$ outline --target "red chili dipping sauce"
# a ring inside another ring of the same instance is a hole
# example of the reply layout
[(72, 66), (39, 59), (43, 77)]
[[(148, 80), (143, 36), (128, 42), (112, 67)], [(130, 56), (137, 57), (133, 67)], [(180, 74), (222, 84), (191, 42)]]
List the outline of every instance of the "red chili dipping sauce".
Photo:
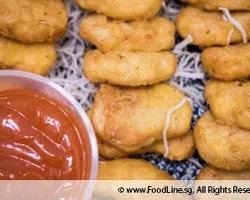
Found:
[(22, 89), (14, 90), (0, 91), (0, 180), (81, 180), (89, 178), (90, 168), (90, 146), (87, 142), (85, 130), (78, 130), (79, 120), (67, 106), (37, 91)]

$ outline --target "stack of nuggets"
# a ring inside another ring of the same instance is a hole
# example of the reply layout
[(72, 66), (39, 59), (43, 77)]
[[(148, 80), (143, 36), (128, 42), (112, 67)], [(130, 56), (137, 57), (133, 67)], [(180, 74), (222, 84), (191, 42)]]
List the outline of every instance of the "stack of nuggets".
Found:
[[(180, 104), (185, 97), (183, 93), (177, 89), (169, 85), (160, 83), (170, 79), (177, 67), (177, 59), (173, 54), (168, 51), (174, 47), (175, 41), (175, 25), (166, 18), (156, 16), (161, 6), (162, 0), (144, 0), (130, 1), (117, 0), (113, 1), (107, 0), (101, 2), (96, 0), (90, 0), (84, 1), (78, 0), (78, 4), (82, 7), (90, 11), (96, 11), (100, 15), (91, 15), (81, 21), (80, 28), (80, 33), (81, 37), (95, 45), (98, 49), (88, 51), (85, 56), (83, 69), (85, 74), (92, 83), (103, 83), (95, 96), (95, 102), (93, 106), (89, 111), (89, 115), (98, 139), (99, 154), (106, 159), (111, 159), (125, 157), (131, 154), (150, 152), (155, 152), (164, 155), (163, 131), (165, 124), (167, 113), (174, 107)], [(194, 151), (194, 144), (192, 135), (189, 131), (192, 113), (190, 104), (187, 101), (182, 106), (171, 114), (169, 126), (167, 132), (167, 137), (171, 138), (168, 145), (169, 149), (169, 153), (167, 157), (172, 160), (183, 160), (191, 156)]]
[(99, 49), (97, 50), (86, 52), (85, 61), (84, 72), (89, 79), (94, 82), (106, 82), (118, 85), (129, 86), (152, 85), (167, 80), (173, 75), (177, 65), (177, 58), (171, 53), (164, 50), (169, 50), (174, 46), (175, 40), (174, 36), (175, 28), (173, 24), (167, 19), (158, 17), (154, 19), (127, 22), (123, 21), (110, 20), (105, 16), (100, 16), (90, 16), (83, 20), (80, 26), (80, 36), (94, 44)]
[[(206, 112), (197, 123), (194, 129), (194, 137), (197, 148), (200, 155), (209, 165), (203, 169), (197, 180), (206, 180), (217, 179), (221, 180), (238, 179), (240, 180), (249, 179), (250, 169), (250, 127), (249, 123), (250, 119), (250, 83), (246, 80), (250, 74), (250, 49), (247, 40), (250, 39), (250, 28), (249, 24), (250, 16), (250, 1), (237, 1), (227, 0), (221, 1), (199, 0), (182, 0), (197, 7), (188, 6), (182, 10), (177, 18), (177, 30), (182, 37), (186, 37), (189, 33), (193, 38), (193, 44), (206, 47), (202, 53), (202, 65), (211, 77), (219, 80), (212, 80), (208, 81), (205, 91), (205, 96), (210, 107), (210, 111)], [(218, 11), (218, 9), (224, 11), (224, 16)], [(242, 42), (243, 39), (244, 44), (235, 44)], [(231, 16), (229, 10), (233, 11)], [(234, 46), (229, 44), (234, 42)]]
[[(183, 0), (183, 1), (199, 7), (208, 9), (209, 11), (199, 9), (195, 7), (189, 6), (183, 9), (177, 17), (176, 25), (178, 33), (184, 38), (189, 34), (192, 36), (193, 40), (192, 44), (200, 46), (205, 48), (202, 53), (202, 64), (206, 72), (212, 77), (226, 81), (230, 81), (249, 78), (250, 74), (249, 65), (250, 67), (250, 49), (249, 44), (238, 44), (250, 39), (250, 1), (237, 1), (237, 2), (230, 0), (219, 1), (199, 0)], [(238, 28), (228, 21), (228, 19), (222, 17), (222, 12), (217, 9), (225, 9), (219, 7), (223, 6), (232, 11), (231, 16), (233, 18), (237, 21)], [(246, 33), (242, 34), (242, 29)], [(229, 45), (231, 43), (234, 45)]]
[(0, 0), (0, 63), (1, 69), (11, 69), (22, 70), (42, 75), (46, 75), (56, 60), (56, 53), (55, 42), (61, 38), (66, 30), (67, 24), (67, 12), (62, 0), (21, 0), (23, 1), (15, 0), (4, 1), (6, 0)]

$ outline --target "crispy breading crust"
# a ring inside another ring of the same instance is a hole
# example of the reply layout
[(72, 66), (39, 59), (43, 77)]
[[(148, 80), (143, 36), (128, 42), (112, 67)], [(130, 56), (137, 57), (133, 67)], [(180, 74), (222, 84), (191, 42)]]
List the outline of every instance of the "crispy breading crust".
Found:
[(100, 0), (76, 0), (79, 6), (90, 11), (95, 11), (100, 14), (103, 14), (111, 18), (125, 20), (146, 19), (153, 18), (159, 11), (161, 7), (162, 0)]
[[(190, 131), (189, 133), (183, 136), (172, 138), (168, 140), (168, 153), (167, 158), (172, 161), (180, 161), (185, 160), (191, 157), (193, 154), (195, 150), (195, 146), (194, 142), (193, 135)], [(145, 150), (145, 152), (153, 152), (158, 153), (164, 155), (165, 150), (164, 147), (164, 143), (162, 142), (158, 142), (152, 146), (152, 150)]]
[(174, 178), (167, 173), (160, 170), (156, 167), (146, 161), (139, 159), (116, 159), (118, 160), (108, 161), (103, 161), (99, 162), (98, 180), (174, 180)]
[[(195, 148), (193, 137), (191, 133), (189, 133), (186, 135), (169, 139), (168, 142), (168, 148), (169, 150), (167, 158), (173, 161), (181, 161), (187, 159), (193, 155)], [(99, 138), (98, 139), (98, 147), (100, 156), (106, 159), (114, 159), (123, 157), (127, 157), (129, 154), (112, 146), (106, 142), (105, 142)], [(164, 150), (165, 152), (163, 141), (159, 141), (161, 142), (156, 142), (156, 143), (147, 147), (145, 147), (137, 151), (131, 154), (156, 153), (163, 155), (164, 155)]]
[(91, 15), (81, 21), (80, 28), (80, 34), (82, 38), (92, 43), (99, 49), (104, 52), (111, 51), (154, 51), (169, 50), (173, 48), (175, 43), (175, 27), (173, 23), (169, 20), (165, 18), (161, 17), (157, 17), (151, 20), (145, 20), (126, 22), (115, 20), (109, 20), (106, 16), (100, 15)]
[[(169, 110), (180, 103), (184, 99), (184, 94), (177, 89), (166, 84), (160, 84), (147, 87), (127, 88), (120, 87), (103, 84), (95, 97), (95, 102), (93, 107), (91, 120), (96, 133), (99, 137), (116, 147), (127, 152), (133, 152), (145, 146), (152, 144), (156, 141), (162, 140), (162, 132), (165, 125), (166, 115)], [(168, 138), (180, 136), (188, 132), (190, 125), (192, 113), (190, 103), (186, 103), (171, 115), (170, 126), (167, 133)]]
[(209, 164), (220, 169), (231, 170), (241, 170), (250, 169), (250, 133), (249, 131), (238, 128), (232, 127), (225, 125), (220, 125), (216, 123), (210, 112), (206, 112), (200, 119), (197, 123), (194, 129), (194, 138), (199, 155)]
[[(243, 40), (242, 36), (238, 30), (230, 23), (223, 20), (222, 16), (222, 12), (209, 12), (193, 7), (189, 6), (181, 10), (177, 17), (176, 22), (177, 32), (182, 36), (180, 37), (186, 38), (190, 34), (192, 35), (193, 39), (192, 45), (193, 44), (200, 46), (212, 46), (219, 45), (224, 46), (227, 44), (227, 40), (230, 30), (234, 29), (234, 32), (231, 38), (231, 43), (241, 43)], [(250, 39), (250, 12), (236, 12), (230, 14), (238, 21), (239, 21), (245, 30), (247, 35), (247, 38)]]
[(250, 75), (250, 44), (242, 45), (244, 44), (239, 44), (237, 45), (233, 45), (222, 47), (213, 47), (205, 48), (203, 51), (201, 56), (202, 60), (202, 64), (206, 72), (212, 77), (226, 81), (228, 81), (244, 79), (248, 78)]
[(196, 178), (196, 180), (250, 180), (250, 170), (236, 171), (223, 170), (215, 168), (215, 167), (208, 165), (204, 167)]
[(49, 43), (29, 44), (25, 44), (9, 39), (0, 36), (0, 69), (10, 69), (21, 70), (34, 73), (41, 75), (47, 75), (50, 69), (53, 65), (56, 60), (56, 49), (55, 44)]
[(84, 66), (83, 69), (85, 74), (90, 81), (95, 83), (100, 82), (106, 82), (112, 84), (124, 86), (133, 86), (150, 85), (158, 83), (169, 79), (173, 74), (177, 66), (177, 58), (172, 53), (166, 52), (113, 52), (103, 53), (98, 50), (93, 50), (88, 52), (85, 56)]
[(231, 82), (227, 82), (212, 80), (207, 83), (205, 90), (205, 95), (209, 105), (212, 113), (218, 123), (225, 124), (242, 128), (250, 130), (250, 82), (237, 82), (239, 81)]
[(66, 30), (67, 24), (67, 12), (62, 0), (11, 0), (0, 0), (0, 32), (3, 36), (11, 38), (26, 43), (44, 42), (48, 42), (55, 41), (61, 38)]
[(106, 142), (104, 141), (99, 137), (97, 137), (97, 142), (98, 146), (99, 156), (103, 157), (102, 158), (110, 160), (119, 158), (128, 157), (128, 153), (124, 152), (125, 151), (120, 150), (117, 148), (112, 146)]
[(237, 1), (233, 0), (181, 0), (184, 2), (198, 7), (202, 9), (211, 10), (218, 10), (219, 7), (223, 7), (228, 9), (231, 10), (250, 10), (250, 1), (248, 0), (241, 0)]

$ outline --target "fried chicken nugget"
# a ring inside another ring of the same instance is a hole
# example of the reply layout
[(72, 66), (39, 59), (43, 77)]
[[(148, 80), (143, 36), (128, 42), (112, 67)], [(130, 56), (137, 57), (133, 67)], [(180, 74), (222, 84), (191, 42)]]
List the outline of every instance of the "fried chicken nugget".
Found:
[[(167, 84), (160, 84), (147, 87), (130, 88), (124, 87), (120, 87), (103, 84), (95, 97), (95, 102), (92, 108), (91, 120), (96, 133), (99, 137), (113, 146), (126, 152), (133, 152), (140, 149), (145, 146), (153, 144), (156, 141), (160, 141), (163, 137), (162, 132), (165, 125), (166, 117), (167, 112), (172, 108), (180, 104), (185, 97), (184, 94), (177, 89)], [(167, 132), (167, 137), (169, 138), (184, 135), (188, 132), (190, 125), (192, 113), (191, 107), (188, 102), (185, 102), (181, 107), (171, 114), (170, 121), (170, 125)]]
[(205, 70), (208, 74), (214, 78), (220, 79), (226, 81), (228, 81), (244, 79), (248, 78), (250, 75), (250, 44), (242, 45), (244, 44), (239, 44), (237, 45), (233, 45), (222, 47), (210, 47), (203, 50), (202, 55), (202, 64)]
[(125, 0), (127, 1), (121, 0), (101, 0), (103, 1), (97, 0), (76, 0), (79, 6), (90, 11), (95, 11), (100, 14), (103, 14), (111, 18), (125, 20), (146, 19), (153, 18), (159, 11), (161, 7), (162, 0)]
[(175, 27), (173, 23), (169, 20), (165, 18), (161, 17), (157, 17), (151, 20), (146, 20), (126, 22), (113, 20), (109, 20), (106, 16), (100, 15), (94, 15), (86, 18), (81, 22), (80, 27), (80, 34), (83, 39), (87, 40), (95, 45), (99, 49), (104, 52), (111, 51), (155, 51), (168, 50), (172, 49), (175, 43)]
[[(99, 180), (96, 185), (95, 190), (95, 195), (107, 199), (132, 200), (130, 199), (143, 200), (150, 200), (154, 199), (159, 200), (164, 198), (161, 196), (157, 196), (154, 194), (139, 195), (135, 193), (130, 195), (119, 194), (117, 191), (117, 184), (119, 184), (119, 187), (123, 186), (124, 188), (131, 187), (137, 188), (142, 187), (146, 187), (149, 185), (153, 188), (159, 188), (165, 186), (166, 180), (171, 181), (171, 187), (181, 188), (187, 190), (186, 186), (183, 182), (176, 180), (166, 172), (162, 171), (155, 166), (148, 162), (144, 160), (138, 159), (117, 159), (119, 160), (108, 161), (102, 162), (104, 161), (99, 162), (99, 166), (98, 175), (97, 179)], [(187, 194), (177, 194), (168, 195), (168, 200), (191, 200), (192, 198)]]
[(146, 161), (139, 159), (116, 159), (118, 160), (108, 161), (103, 161), (99, 162), (98, 180), (174, 180), (174, 178), (167, 173), (160, 170), (156, 167)]
[[(187, 133), (189, 134), (183, 136), (172, 138), (168, 140), (168, 150), (169, 150), (167, 158), (170, 160), (175, 161), (180, 161), (185, 160), (192, 156), (194, 152), (195, 148), (193, 137), (191, 133)], [(127, 157), (129, 154), (110, 145), (106, 142), (98, 138), (98, 147), (100, 156), (107, 159), (112, 159), (124, 157)], [(137, 151), (132, 153), (132, 154), (149, 153), (157, 153), (163, 155), (164, 155), (165, 152), (163, 140), (159, 142), (157, 142), (151, 146), (145, 147)]]
[[(195, 150), (195, 146), (194, 142), (193, 135), (190, 131), (188, 134), (181, 136), (169, 139), (168, 142), (168, 153), (167, 158), (172, 161), (180, 161), (185, 160), (191, 157), (193, 154)], [(163, 155), (164, 155), (165, 151), (163, 140), (162, 142), (158, 142), (154, 144), (151, 148), (146, 149), (142, 150), (146, 153), (146, 152), (153, 153), (157, 153)]]
[(218, 169), (212, 166), (208, 165), (207, 166), (203, 168), (197, 177), (196, 180), (250, 180), (250, 170), (236, 171), (231, 171)]
[(0, 0), (0, 32), (3, 36), (18, 40), (25, 43), (46, 42), (56, 41), (62, 37), (66, 29), (67, 23), (67, 14), (65, 6), (61, 0), (16, 0)]
[(100, 156), (105, 159), (115, 159), (120, 158), (127, 157), (129, 154), (117, 148), (112, 146), (105, 141), (103, 140), (99, 137), (97, 137), (97, 142), (98, 146), (99, 156)]
[(184, 2), (198, 7), (202, 9), (211, 10), (218, 10), (219, 7), (223, 7), (228, 9), (231, 10), (250, 10), (250, 1), (248, 0), (242, 0), (238, 1), (232, 0), (181, 0)]
[(55, 44), (48, 43), (30, 44), (25, 44), (0, 36), (0, 69), (10, 69), (21, 70), (34, 73), (41, 75), (46, 75), (56, 60), (56, 49)]
[[(223, 20), (222, 16), (222, 12), (209, 12), (193, 7), (189, 6), (181, 10), (177, 17), (176, 23), (177, 31), (181, 36), (181, 37), (186, 38), (190, 34), (192, 35), (193, 39), (192, 45), (193, 44), (200, 46), (208, 46), (221, 45), (223, 46), (227, 44), (227, 40), (230, 30), (234, 29), (231, 39), (231, 43), (239, 43), (243, 41), (241, 33), (229, 22)], [(238, 21), (239, 21), (245, 30), (247, 35), (247, 39), (250, 39), (250, 12), (237, 12), (230, 14)]]
[(228, 82), (218, 81), (212, 80), (207, 83), (205, 90), (205, 95), (209, 105), (212, 113), (218, 123), (225, 124), (242, 128), (250, 130), (250, 82), (237, 82), (239, 81), (232, 82)]
[(158, 83), (169, 79), (173, 74), (177, 66), (177, 58), (172, 53), (166, 52), (113, 52), (103, 53), (98, 50), (93, 50), (88, 52), (85, 56), (84, 65), (83, 69), (85, 74), (90, 81), (94, 83), (101, 82), (106, 82), (112, 84), (124, 86), (133, 86), (150, 85)]
[(200, 156), (208, 163), (213, 166), (220, 169), (231, 170), (241, 170), (250, 169), (250, 131), (230, 126), (217, 124), (210, 112), (206, 112), (198, 121), (194, 129), (194, 138), (196, 146)]

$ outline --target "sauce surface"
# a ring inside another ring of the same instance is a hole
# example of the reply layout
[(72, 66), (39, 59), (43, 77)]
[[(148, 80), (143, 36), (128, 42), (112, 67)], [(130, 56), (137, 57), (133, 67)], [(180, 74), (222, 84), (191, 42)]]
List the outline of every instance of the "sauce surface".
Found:
[(20, 89), (16, 90), (0, 91), (0, 180), (73, 180), (88, 179), (89, 170), (89, 148), (83, 136), (86, 130), (78, 130), (76, 117), (68, 107), (54, 99), (34, 90)]

